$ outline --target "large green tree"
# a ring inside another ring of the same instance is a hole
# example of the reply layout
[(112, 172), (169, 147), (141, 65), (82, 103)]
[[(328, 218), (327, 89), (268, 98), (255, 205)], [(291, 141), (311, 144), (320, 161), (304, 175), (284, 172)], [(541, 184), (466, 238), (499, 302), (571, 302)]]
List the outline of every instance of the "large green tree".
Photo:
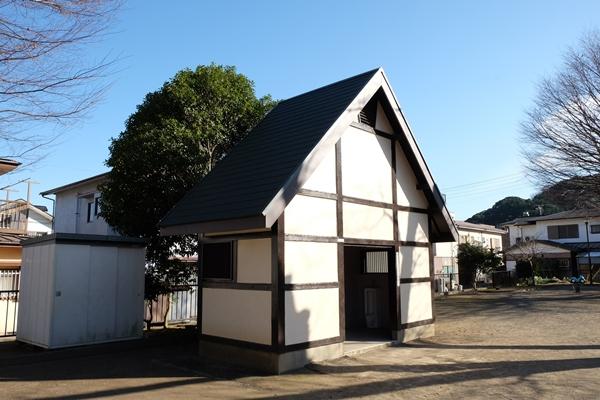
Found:
[(102, 195), (102, 215), (120, 234), (148, 239), (146, 282), (147, 298), (152, 298), (174, 285), (187, 283), (193, 272), (193, 267), (180, 261), (177, 256), (193, 255), (195, 240), (192, 236), (160, 237), (157, 223), (189, 189), (211, 170), (218, 161), (255, 126), (275, 104), (270, 96), (257, 98), (252, 81), (232, 67), (213, 64), (180, 71), (157, 91), (149, 93), (126, 122), (124, 131), (111, 142), (109, 159), (105, 162), (111, 169), (108, 179), (100, 188)]

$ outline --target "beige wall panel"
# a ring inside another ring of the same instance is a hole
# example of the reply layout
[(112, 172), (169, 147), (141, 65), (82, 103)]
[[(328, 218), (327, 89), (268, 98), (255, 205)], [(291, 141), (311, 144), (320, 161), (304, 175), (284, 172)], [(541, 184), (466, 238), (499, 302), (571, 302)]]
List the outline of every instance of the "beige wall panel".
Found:
[(237, 243), (237, 281), (241, 283), (271, 283), (271, 238), (265, 238), (263, 239), (239, 240)]
[(417, 188), (417, 180), (413, 171), (404, 153), (399, 144), (396, 144), (396, 169), (397, 191), (397, 203), (400, 205), (423, 208), (427, 208), (428, 204), (423, 192)]
[(325, 289), (285, 291), (285, 341), (287, 345), (330, 338), (339, 336), (339, 296), (338, 288), (329, 288)]
[(399, 240), (404, 241), (428, 242), (428, 214), (400, 211), (398, 213), (398, 218)]
[(314, 283), (337, 282), (338, 278), (337, 271), (337, 243), (324, 243), (304, 242), (286, 241), (284, 246), (285, 256), (285, 283), (299, 284), (302, 283)]
[(349, 127), (342, 137), (342, 189), (344, 195), (354, 197), (389, 203), (392, 203), (391, 166), (391, 141), (353, 127)]
[(332, 148), (321, 162), (302, 187), (306, 189), (331, 193), (336, 193), (335, 157), (335, 148)]
[(344, 237), (353, 238), (370, 239), (393, 240), (393, 211), (390, 209), (362, 205), (344, 202), (343, 207), (343, 229)]
[(400, 284), (401, 291), (401, 323), (408, 323), (431, 319), (432, 315), (431, 290), (430, 282), (422, 282), (418, 283)]
[(204, 288), (202, 294), (203, 298), (202, 317), (202, 330), (203, 334), (264, 344), (271, 344), (271, 292), (265, 291)]
[(297, 195), (292, 200), (285, 209), (284, 217), (285, 221), (285, 234), (291, 234), (321, 236), (337, 236), (336, 209), (336, 201), (333, 200)]
[(415, 278), (428, 277), (430, 276), (429, 265), (429, 249), (425, 247), (405, 246), (401, 246), (398, 253), (398, 265), (400, 269), (400, 278)]

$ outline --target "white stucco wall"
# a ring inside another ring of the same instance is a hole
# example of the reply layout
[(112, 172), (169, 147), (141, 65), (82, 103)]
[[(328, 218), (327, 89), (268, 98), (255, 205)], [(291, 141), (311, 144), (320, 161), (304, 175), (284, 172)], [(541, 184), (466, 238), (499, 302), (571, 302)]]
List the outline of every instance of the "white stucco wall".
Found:
[(333, 146), (327, 153), (327, 154), (315, 170), (309, 177), (302, 187), (305, 189), (331, 193), (336, 193), (336, 182), (335, 159), (335, 149)]
[(417, 188), (418, 183), (415, 175), (404, 153), (399, 144), (396, 144), (396, 170), (397, 204), (407, 206), (422, 208), (428, 208), (428, 203), (422, 190), (418, 189)]
[(427, 247), (407, 246), (401, 246), (397, 255), (397, 264), (400, 270), (399, 278), (417, 278), (428, 277), (430, 276), (429, 267), (430, 266), (429, 259), (429, 250)]
[(432, 317), (431, 287), (429, 282), (421, 282), (417, 283), (400, 284), (401, 310), (401, 323), (405, 323), (416, 322), (431, 319)]
[(286, 344), (293, 344), (330, 338), (339, 336), (339, 293), (338, 288), (328, 288), (326, 289), (319, 289), (286, 291), (285, 296), (285, 338)]
[(271, 265), (272, 261), (271, 248), (271, 238), (260, 239), (242, 240), (237, 241), (237, 281), (241, 283), (271, 283)]
[(342, 162), (342, 187), (343, 195), (353, 197), (381, 202), (392, 203), (391, 170), (391, 140), (351, 127), (343, 135), (341, 144)]
[(257, 343), (264, 344), (271, 344), (271, 291), (204, 288), (202, 292), (203, 305), (202, 310), (202, 333), (209, 335)]
[(406, 211), (398, 211), (398, 218), (399, 240), (404, 241), (410, 241), (426, 243), (429, 241), (428, 236), (428, 215), (423, 213), (410, 212)]
[(286, 241), (284, 246), (285, 256), (285, 283), (299, 284), (306, 283), (338, 282), (337, 259), (337, 243), (331, 243), (301, 242)]
[(389, 209), (344, 202), (343, 205), (343, 229), (344, 237), (366, 239), (393, 240), (393, 210)]
[(332, 237), (337, 235), (336, 208), (336, 201), (332, 200), (298, 195), (292, 199), (286, 208), (284, 213), (285, 227), (285, 233), (290, 234), (320, 236), (327, 236)]

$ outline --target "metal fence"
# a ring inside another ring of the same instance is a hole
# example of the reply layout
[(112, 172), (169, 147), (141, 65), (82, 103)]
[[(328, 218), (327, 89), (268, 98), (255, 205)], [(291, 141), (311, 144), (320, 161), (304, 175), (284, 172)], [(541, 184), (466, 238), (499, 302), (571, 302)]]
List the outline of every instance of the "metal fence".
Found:
[[(161, 325), (165, 323), (178, 323), (191, 322), (197, 320), (197, 306), (198, 294), (197, 285), (192, 285), (188, 288), (175, 289), (171, 294), (159, 296), (158, 300), (153, 303), (151, 325)], [(146, 320), (150, 319), (149, 308), (145, 307)]]
[(20, 271), (14, 270), (0, 270), (0, 337), (4, 337), (16, 335), (18, 310), (18, 301), (19, 289)]

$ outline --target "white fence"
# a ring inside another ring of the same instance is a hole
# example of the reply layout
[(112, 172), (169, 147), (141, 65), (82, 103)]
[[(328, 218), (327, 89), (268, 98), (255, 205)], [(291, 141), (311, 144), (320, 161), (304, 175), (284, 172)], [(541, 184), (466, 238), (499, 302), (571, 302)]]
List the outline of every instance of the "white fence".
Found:
[[(192, 322), (197, 320), (197, 304), (198, 296), (197, 285), (192, 285), (189, 289), (174, 290), (171, 294), (159, 296), (159, 300), (153, 303), (151, 324), (156, 325), (173, 323)], [(148, 320), (150, 315), (148, 305), (146, 302), (145, 319)]]
[(0, 337), (13, 336), (16, 334), (18, 313), (18, 301), (20, 272), (13, 270), (0, 270)]

